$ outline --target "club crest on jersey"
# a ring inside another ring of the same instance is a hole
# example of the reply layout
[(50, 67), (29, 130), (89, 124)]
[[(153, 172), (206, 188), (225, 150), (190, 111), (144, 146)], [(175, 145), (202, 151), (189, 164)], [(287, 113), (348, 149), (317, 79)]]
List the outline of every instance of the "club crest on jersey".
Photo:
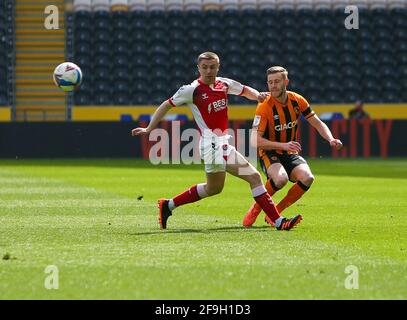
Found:
[(295, 106), (293, 107), (296, 114), (299, 114), (300, 111), (298, 106)]
[(228, 88), (227, 85), (219, 81), (219, 82), (216, 83), (214, 87), (215, 90), (221, 90), (225, 92), (227, 92)]
[(208, 94), (207, 93), (203, 93), (202, 96), (202, 98), (203, 100), (208, 99)]

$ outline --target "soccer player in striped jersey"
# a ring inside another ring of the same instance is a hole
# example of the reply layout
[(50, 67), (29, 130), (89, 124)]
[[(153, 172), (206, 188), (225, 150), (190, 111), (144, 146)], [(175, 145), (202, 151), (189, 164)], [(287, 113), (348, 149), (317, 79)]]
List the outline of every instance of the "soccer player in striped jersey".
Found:
[(236, 81), (226, 78), (217, 77), (220, 65), (218, 56), (211, 52), (204, 52), (198, 58), (197, 64), (200, 77), (188, 85), (182, 87), (169, 99), (163, 102), (154, 113), (150, 122), (146, 128), (136, 128), (132, 130), (132, 135), (148, 134), (154, 128), (170, 109), (185, 104), (190, 107), (201, 134), (200, 142), (200, 154), (205, 164), (206, 182), (194, 185), (184, 192), (170, 199), (162, 199), (158, 200), (159, 212), (159, 224), (162, 229), (167, 228), (167, 221), (174, 209), (180, 206), (198, 201), (206, 197), (212, 196), (222, 192), (227, 172), (244, 180), (249, 183), (254, 200), (276, 226), (277, 230), (289, 230), (301, 221), (301, 214), (289, 219), (281, 217), (263, 184), (260, 173), (232, 146), (227, 142), (230, 137), (227, 133), (228, 127), (228, 117), (227, 113), (228, 105), (227, 94), (240, 95), (252, 100), (262, 102), (269, 94), (261, 93), (251, 87), (245, 86)]
[[(289, 180), (294, 183), (286, 195), (277, 205), (277, 210), (281, 212), (294, 203), (309, 189), (315, 179), (305, 159), (299, 155), (302, 146), (298, 143), (297, 128), (297, 123), (301, 114), (319, 133), (333, 147), (339, 150), (342, 146), (342, 142), (334, 137), (329, 129), (313, 111), (306, 99), (297, 93), (286, 90), (289, 82), (287, 69), (279, 66), (273, 66), (267, 70), (267, 77), (268, 87), (271, 95), (258, 104), (253, 122), (252, 143), (257, 143), (262, 168), (268, 179), (266, 183), (266, 189), (271, 196), (286, 185)], [(260, 206), (254, 203), (243, 219), (243, 226), (251, 227), (262, 210)], [(272, 221), (266, 216), (266, 222), (273, 225)]]

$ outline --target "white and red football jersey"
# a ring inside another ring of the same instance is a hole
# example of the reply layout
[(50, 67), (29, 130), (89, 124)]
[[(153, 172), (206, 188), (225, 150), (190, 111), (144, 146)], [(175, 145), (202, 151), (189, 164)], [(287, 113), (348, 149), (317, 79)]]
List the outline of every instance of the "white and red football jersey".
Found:
[(182, 86), (168, 101), (174, 107), (186, 104), (189, 106), (194, 116), (194, 118), (201, 132), (208, 130), (210, 130), (216, 134), (219, 135), (225, 134), (228, 128), (228, 116), (227, 112), (228, 106), (228, 94), (241, 95), (244, 90), (244, 86), (239, 82), (226, 78), (216, 77), (215, 83), (210, 85), (205, 84), (199, 78), (190, 84)]

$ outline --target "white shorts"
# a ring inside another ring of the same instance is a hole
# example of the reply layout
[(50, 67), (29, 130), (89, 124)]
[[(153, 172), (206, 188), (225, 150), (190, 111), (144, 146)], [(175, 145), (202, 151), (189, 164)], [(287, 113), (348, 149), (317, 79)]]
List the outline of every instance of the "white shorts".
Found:
[(228, 158), (230, 157), (232, 152), (235, 153), (235, 147), (230, 145), (228, 141), (231, 137), (230, 135), (219, 136), (213, 135), (207, 135), (205, 136), (201, 136), (200, 143), (200, 155), (205, 164), (205, 172), (208, 173), (222, 172), (226, 171), (226, 166)]

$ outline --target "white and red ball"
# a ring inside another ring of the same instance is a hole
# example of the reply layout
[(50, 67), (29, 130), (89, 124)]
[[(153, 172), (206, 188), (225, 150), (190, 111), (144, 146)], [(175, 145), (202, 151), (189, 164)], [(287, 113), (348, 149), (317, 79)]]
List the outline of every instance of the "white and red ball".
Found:
[(53, 74), (53, 78), (56, 85), (60, 88), (65, 91), (72, 91), (81, 84), (82, 80), (82, 72), (79, 66), (71, 62), (63, 62), (56, 67)]

